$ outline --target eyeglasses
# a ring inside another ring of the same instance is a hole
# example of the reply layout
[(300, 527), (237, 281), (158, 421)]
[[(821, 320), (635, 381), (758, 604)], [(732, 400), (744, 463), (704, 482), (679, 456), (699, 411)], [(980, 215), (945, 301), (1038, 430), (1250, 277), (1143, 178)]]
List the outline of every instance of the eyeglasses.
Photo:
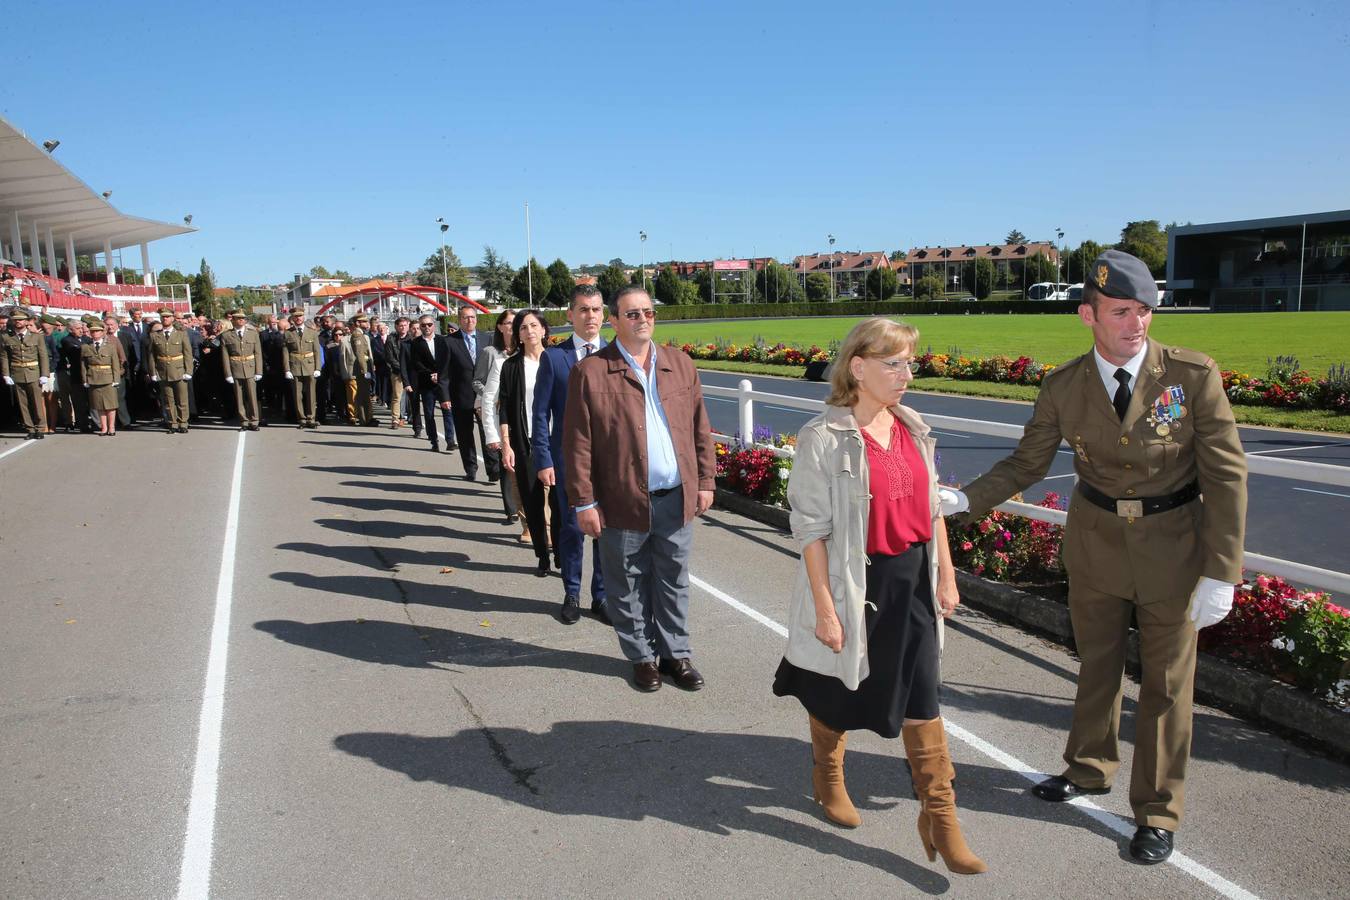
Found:
[(649, 321), (656, 319), (656, 312), (654, 308), (646, 308), (644, 309), (635, 309), (624, 312), (622, 316), (631, 321), (637, 321), (644, 317)]
[(430, 328), (434, 327), (434, 323), (419, 323), (419, 326), (423, 328)]
[(920, 365), (916, 360), (889, 360), (876, 359), (877, 362), (893, 374), (899, 374), (906, 371), (912, 375), (919, 375)]

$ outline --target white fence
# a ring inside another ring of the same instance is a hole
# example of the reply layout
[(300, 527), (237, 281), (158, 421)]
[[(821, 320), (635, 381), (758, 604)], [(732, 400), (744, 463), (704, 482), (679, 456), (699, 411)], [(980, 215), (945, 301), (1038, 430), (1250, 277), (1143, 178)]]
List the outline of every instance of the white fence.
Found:
[[(1244, 552), (1244, 566), (1249, 569), (1281, 577), (1299, 584), (1350, 595), (1350, 574), (1253, 553)], [(775, 406), (798, 409), (815, 414), (824, 408), (824, 401), (756, 391), (750, 379), (742, 379), (736, 389), (705, 385), (702, 392), (707, 396), (737, 400), (739, 429), (741, 436), (754, 436), (754, 404), (757, 400), (771, 403)], [(1247, 454), (1248, 473), (1350, 488), (1350, 467), (1275, 458)], [(1014, 440), (1020, 439), (1024, 430), (1023, 426), (966, 418), (924, 414), (925, 421), (935, 428), (980, 434)], [(1067, 518), (1066, 512), (1009, 500), (996, 509), (1063, 526)], [(781, 456), (792, 457), (792, 449), (759, 444)], [(715, 440), (734, 443), (735, 437), (715, 433)]]

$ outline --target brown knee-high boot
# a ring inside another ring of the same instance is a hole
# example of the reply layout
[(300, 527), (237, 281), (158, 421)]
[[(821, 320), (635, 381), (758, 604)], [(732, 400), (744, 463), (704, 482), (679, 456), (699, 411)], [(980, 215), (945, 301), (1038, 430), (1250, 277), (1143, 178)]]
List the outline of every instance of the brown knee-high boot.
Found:
[(843, 764), (846, 742), (846, 732), (834, 731), (811, 715), (810, 720), (813, 754), (812, 781), (814, 799), (821, 805), (827, 818), (838, 825), (851, 828), (861, 825), (861, 819), (847, 793), (844, 781)]
[(921, 810), (918, 819), (918, 831), (929, 860), (933, 861), (937, 853), (941, 854), (949, 871), (959, 874), (975, 874), (987, 871), (987, 867), (970, 849), (966, 843), (957, 820), (955, 798), (952, 783), (955, 773), (950, 760), (943, 722), (940, 718), (918, 725), (903, 725), (902, 735), (906, 753), (912, 768), (914, 785), (921, 801)]

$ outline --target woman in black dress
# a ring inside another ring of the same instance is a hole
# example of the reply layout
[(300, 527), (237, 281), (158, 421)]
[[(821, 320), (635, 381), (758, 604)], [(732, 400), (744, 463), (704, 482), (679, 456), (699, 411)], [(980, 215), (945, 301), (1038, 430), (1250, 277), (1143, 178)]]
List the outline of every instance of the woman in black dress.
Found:
[(847, 731), (862, 728), (891, 738), (901, 735), (921, 805), (917, 828), (930, 861), (940, 852), (949, 871), (966, 874), (986, 871), (986, 866), (967, 846), (957, 821), (952, 781), (954, 776), (938, 706), (939, 662), (943, 620), (960, 601), (938, 497), (934, 441), (921, 417), (900, 403), (912, 377), (911, 365), (918, 334), (915, 328), (878, 317), (859, 324), (849, 333), (835, 359), (826, 410), (800, 429), (789, 485), (792, 531), (802, 547), (802, 563), (789, 617), (788, 649), (774, 679), (774, 694), (797, 697), (808, 710), (812, 738), (814, 795), (831, 821), (852, 828), (861, 822), (844, 786), (843, 761)]
[(537, 479), (531, 449), (533, 394), (539, 365), (548, 331), (541, 312), (534, 309), (517, 311), (512, 325), (513, 341), (517, 351), (502, 363), (498, 399), (500, 418), (499, 428), (503, 469), (515, 474), (521, 502), (538, 562), (536, 574), (543, 578), (550, 572), (549, 532), (545, 517), (546, 487)]

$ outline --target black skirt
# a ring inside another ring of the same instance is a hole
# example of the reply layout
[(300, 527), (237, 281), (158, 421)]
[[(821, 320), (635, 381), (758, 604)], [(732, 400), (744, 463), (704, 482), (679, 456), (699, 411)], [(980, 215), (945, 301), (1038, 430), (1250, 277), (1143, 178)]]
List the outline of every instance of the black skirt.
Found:
[(898, 556), (870, 554), (867, 569), (866, 598), (870, 605), (864, 609), (869, 673), (854, 692), (847, 689), (839, 679), (799, 668), (783, 658), (774, 677), (773, 694), (797, 697), (812, 716), (836, 731), (870, 730), (890, 739), (899, 736), (904, 719), (928, 720), (938, 717), (939, 654), (926, 544), (916, 544)]

